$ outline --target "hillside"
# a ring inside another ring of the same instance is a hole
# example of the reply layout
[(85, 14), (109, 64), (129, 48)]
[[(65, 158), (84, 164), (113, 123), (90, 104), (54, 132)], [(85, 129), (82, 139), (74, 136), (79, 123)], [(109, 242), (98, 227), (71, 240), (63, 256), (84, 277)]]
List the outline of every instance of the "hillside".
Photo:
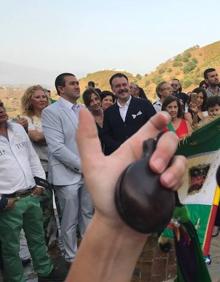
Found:
[[(178, 78), (181, 82), (183, 86), (184, 91), (189, 91), (196, 87), (201, 80), (203, 80), (203, 72), (206, 68), (211, 67), (215, 67), (220, 75), (220, 41), (208, 45), (200, 48), (198, 45), (188, 49), (163, 63), (160, 64), (155, 70), (148, 74), (142, 75), (138, 74), (135, 76), (129, 73), (129, 78), (130, 82), (136, 82), (140, 87), (144, 88), (145, 92), (151, 100), (155, 100), (155, 91), (156, 85), (160, 82), (164, 80), (170, 80), (173, 78)], [(110, 77), (115, 71), (100, 71), (94, 73), (88, 74), (85, 78), (81, 79), (82, 90), (84, 89), (89, 80), (95, 81), (98, 87), (102, 89), (109, 89), (109, 85), (108, 81)]]
[(130, 81), (131, 81), (135, 80), (135, 76), (130, 73), (126, 71), (105, 70), (104, 70), (103, 71), (99, 71), (94, 73), (86, 74), (88, 75), (84, 78), (80, 79), (80, 84), (82, 91), (85, 89), (89, 81), (93, 81), (96, 83), (96, 87), (101, 89), (104, 90), (110, 90), (109, 80), (111, 76), (115, 73), (120, 72), (122, 72), (127, 75)]
[[(142, 75), (138, 74), (134, 75), (128, 72), (120, 71), (124, 73), (129, 77), (130, 82), (134, 82), (144, 89), (149, 99), (153, 101), (155, 98), (155, 89), (157, 84), (163, 80), (169, 80), (175, 77), (179, 79), (183, 85), (183, 89), (185, 92), (190, 91), (203, 79), (203, 71), (208, 67), (215, 67), (220, 75), (220, 41), (219, 41), (203, 47), (199, 47), (198, 45), (188, 49), (163, 63), (160, 64), (155, 70), (148, 74)], [(24, 91), (24, 87), (4, 87), (0, 87), (0, 97), (6, 104), (10, 116), (14, 116), (20, 112), (20, 97)], [(103, 90), (110, 90), (109, 82), (109, 78), (118, 71), (112, 70), (104, 70), (88, 74), (88, 75), (80, 80), (81, 91), (83, 92), (89, 80), (95, 81), (97, 87)], [(1, 66), (0, 73), (5, 73)], [(55, 90), (53, 90), (53, 97), (56, 97)], [(34, 84), (28, 81), (27, 85)], [(52, 79), (53, 81), (55, 76), (54, 74)]]
[(164, 80), (169, 80), (175, 77), (180, 80), (183, 86), (184, 91), (189, 91), (196, 87), (203, 78), (203, 73), (206, 68), (211, 67), (215, 67), (220, 75), (220, 41), (219, 41), (201, 48), (198, 45), (186, 50), (182, 53), (167, 61), (159, 65), (156, 70), (138, 80), (138, 84), (146, 90), (149, 95), (151, 99), (155, 98), (155, 88), (158, 83)]

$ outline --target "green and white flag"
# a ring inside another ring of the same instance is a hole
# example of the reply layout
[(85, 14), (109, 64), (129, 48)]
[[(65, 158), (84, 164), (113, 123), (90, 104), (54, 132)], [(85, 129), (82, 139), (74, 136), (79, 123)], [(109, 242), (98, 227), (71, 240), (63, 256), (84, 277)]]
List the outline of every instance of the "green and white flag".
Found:
[[(188, 160), (188, 164), (186, 173), (184, 177), (184, 183), (178, 191), (180, 202), (185, 205), (188, 211), (191, 221), (194, 225), (197, 231), (204, 255), (208, 255), (209, 251), (212, 232), (218, 206), (220, 193), (216, 180), (216, 173), (217, 169), (220, 164), (220, 118), (219, 118), (198, 129), (190, 136), (181, 142), (177, 151), (177, 154), (185, 155)], [(168, 236), (169, 232), (165, 231), (163, 235)]]

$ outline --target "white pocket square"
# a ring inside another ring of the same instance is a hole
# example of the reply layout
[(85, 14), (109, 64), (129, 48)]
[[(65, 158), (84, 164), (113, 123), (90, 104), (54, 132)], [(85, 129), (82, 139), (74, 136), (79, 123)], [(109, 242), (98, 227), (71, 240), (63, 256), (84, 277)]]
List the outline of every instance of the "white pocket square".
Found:
[(140, 111), (136, 114), (132, 114), (132, 118), (135, 119), (137, 116), (142, 115), (142, 112)]
[(142, 115), (142, 113), (143, 112), (139, 111), (136, 116)]

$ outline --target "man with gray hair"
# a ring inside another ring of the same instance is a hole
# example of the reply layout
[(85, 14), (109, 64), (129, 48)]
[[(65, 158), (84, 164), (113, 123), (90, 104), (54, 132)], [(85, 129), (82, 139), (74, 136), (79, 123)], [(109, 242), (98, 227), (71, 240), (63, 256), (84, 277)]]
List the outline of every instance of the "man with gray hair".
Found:
[(163, 102), (165, 98), (171, 95), (172, 95), (172, 89), (171, 85), (167, 82), (165, 81), (163, 81), (159, 83), (156, 88), (156, 93), (158, 98), (157, 99), (153, 104), (153, 106), (156, 112), (157, 112), (161, 111), (162, 105)]

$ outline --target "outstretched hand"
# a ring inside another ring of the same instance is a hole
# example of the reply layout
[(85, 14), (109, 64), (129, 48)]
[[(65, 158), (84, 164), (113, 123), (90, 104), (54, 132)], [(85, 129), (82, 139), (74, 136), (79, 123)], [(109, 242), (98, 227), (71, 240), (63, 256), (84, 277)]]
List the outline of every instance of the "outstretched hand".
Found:
[[(169, 115), (165, 112), (161, 112), (152, 117), (139, 131), (119, 147), (113, 154), (106, 156), (102, 153), (100, 142), (98, 138), (96, 127), (93, 116), (85, 109), (80, 110), (79, 125), (77, 136), (77, 141), (82, 163), (83, 172), (88, 189), (91, 194), (96, 211), (96, 215), (100, 219), (104, 219), (105, 223), (112, 227), (119, 228), (125, 226), (117, 213), (114, 201), (115, 187), (117, 180), (124, 169), (131, 163), (141, 158), (142, 154), (142, 145), (144, 140), (151, 138), (155, 138), (162, 129), (169, 123), (170, 119)], [(150, 166), (153, 171), (161, 174), (160, 180), (162, 185), (169, 189), (176, 190), (180, 186), (186, 167), (186, 159), (182, 156), (174, 156), (178, 143), (178, 139), (175, 134), (171, 132), (166, 132), (159, 140), (155, 151), (150, 160)], [(172, 164), (168, 165), (173, 157)]]

